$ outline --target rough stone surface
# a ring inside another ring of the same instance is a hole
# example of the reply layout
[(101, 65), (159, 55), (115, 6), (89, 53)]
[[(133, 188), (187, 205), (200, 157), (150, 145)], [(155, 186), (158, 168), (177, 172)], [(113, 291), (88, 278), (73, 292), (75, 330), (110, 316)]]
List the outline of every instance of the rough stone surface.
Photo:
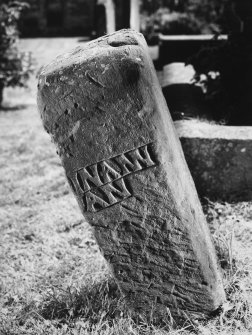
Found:
[(49, 132), (57, 146), (69, 182), (85, 217), (93, 227), (95, 236), (105, 258), (109, 262), (126, 301), (139, 313), (161, 317), (170, 309), (173, 316), (179, 318), (186, 314), (192, 318), (199, 318), (208, 316), (222, 304), (225, 298), (222, 282), (209, 232), (193, 182), (184, 159), (183, 153), (158, 82), (153, 65), (148, 55), (147, 46), (142, 35), (129, 30), (123, 30), (114, 34), (101, 38), (58, 58), (42, 70), (39, 79), (38, 104), (45, 129)]
[(252, 200), (252, 127), (238, 126), (224, 126), (195, 121), (176, 121), (175, 126), (181, 141), (186, 160), (195, 183), (198, 193), (213, 200), (222, 200), (226, 201), (241, 200)]

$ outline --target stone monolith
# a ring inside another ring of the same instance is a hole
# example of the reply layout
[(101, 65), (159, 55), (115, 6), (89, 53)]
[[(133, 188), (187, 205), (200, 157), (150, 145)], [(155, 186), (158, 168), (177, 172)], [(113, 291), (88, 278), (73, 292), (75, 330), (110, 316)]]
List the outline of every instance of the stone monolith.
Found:
[(167, 307), (175, 319), (186, 315), (192, 318), (202, 318), (210, 316), (225, 301), (225, 295), (214, 249), (193, 181), (190, 174), (152, 63), (149, 57), (146, 43), (142, 35), (131, 30), (123, 30), (113, 34), (100, 38), (59, 57), (49, 65), (44, 67), (39, 77), (38, 94), (38, 104), (45, 129), (49, 132), (56, 145), (70, 185), (77, 199), (84, 216), (93, 228), (97, 242), (112, 270), (126, 301), (137, 312), (147, 316), (151, 314), (160, 317), (167, 315)]

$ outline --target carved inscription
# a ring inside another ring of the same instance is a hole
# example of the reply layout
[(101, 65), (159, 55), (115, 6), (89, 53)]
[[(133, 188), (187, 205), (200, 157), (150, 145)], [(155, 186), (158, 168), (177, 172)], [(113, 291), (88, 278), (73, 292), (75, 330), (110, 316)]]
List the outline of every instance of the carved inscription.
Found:
[(153, 152), (152, 143), (146, 145), (124, 153), (122, 154), (80, 169), (75, 172), (74, 178), (69, 181), (74, 190), (79, 193), (82, 198), (85, 209), (88, 212), (96, 212), (105, 208), (113, 205), (131, 196), (130, 190), (124, 177), (135, 172), (157, 165)]

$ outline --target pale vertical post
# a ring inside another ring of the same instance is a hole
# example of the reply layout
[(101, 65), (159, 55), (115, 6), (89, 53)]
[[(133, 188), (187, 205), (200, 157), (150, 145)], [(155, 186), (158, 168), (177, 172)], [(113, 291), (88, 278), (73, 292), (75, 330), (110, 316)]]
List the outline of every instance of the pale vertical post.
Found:
[(109, 34), (110, 34), (116, 31), (115, 11), (115, 5), (114, 0), (105, 0), (106, 18), (106, 33)]
[(140, 30), (140, 4), (139, 0), (131, 0), (130, 5), (130, 28), (135, 30), (139, 32)]
[(148, 54), (148, 47), (142, 35), (131, 30), (123, 30), (91, 42), (57, 59), (42, 69), (39, 77), (38, 94), (38, 104), (44, 126), (51, 135), (58, 149), (67, 178), (84, 216), (93, 228), (97, 242), (112, 270), (123, 295), (131, 308), (143, 315), (164, 318), (169, 308), (174, 318), (179, 319), (186, 316), (192, 319), (209, 317), (226, 300), (215, 252), (204, 215), (176, 133), (151, 60)]

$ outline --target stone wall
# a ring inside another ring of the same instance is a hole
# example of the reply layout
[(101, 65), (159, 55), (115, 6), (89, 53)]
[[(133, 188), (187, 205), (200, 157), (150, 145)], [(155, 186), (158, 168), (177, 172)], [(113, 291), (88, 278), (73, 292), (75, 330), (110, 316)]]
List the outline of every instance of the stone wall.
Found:
[(175, 121), (175, 126), (181, 141), (187, 163), (195, 183), (196, 189), (201, 197), (206, 197), (212, 200), (234, 201), (239, 200), (248, 201), (252, 200), (252, 127), (246, 127), (224, 126), (191, 120)]

